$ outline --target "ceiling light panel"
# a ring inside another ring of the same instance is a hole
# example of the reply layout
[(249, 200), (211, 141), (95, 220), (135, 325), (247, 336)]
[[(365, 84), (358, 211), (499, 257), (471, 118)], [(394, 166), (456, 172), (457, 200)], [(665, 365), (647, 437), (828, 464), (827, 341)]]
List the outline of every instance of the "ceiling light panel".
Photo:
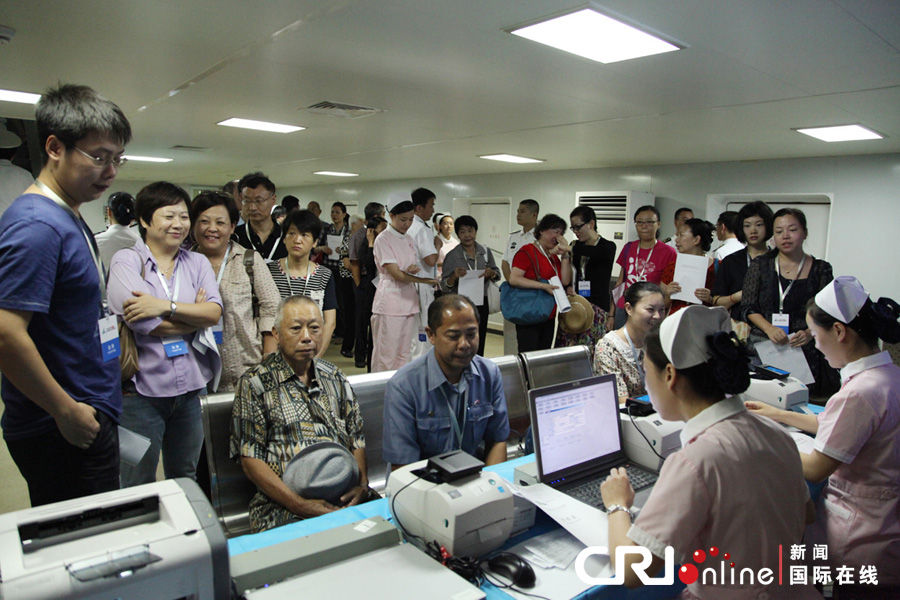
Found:
[(173, 161), (173, 158), (158, 157), (135, 155), (130, 155), (126, 154), (124, 157), (129, 161), (142, 162), (161, 163), (165, 163)]
[(512, 34), (606, 64), (657, 54), (679, 50), (678, 46), (586, 7), (585, 9), (512, 30)]
[(545, 160), (532, 158), (509, 154), (496, 154), (494, 155), (481, 155), (479, 158), (490, 160), (505, 162), (522, 164), (539, 163), (545, 162)]
[(857, 124), (852, 125), (832, 126), (828, 126), (808, 128), (799, 128), (795, 130), (801, 133), (813, 137), (826, 142), (859, 141), (864, 140), (884, 139), (881, 135)]
[(41, 96), (40, 94), (36, 94), (24, 92), (0, 89), (0, 101), (12, 102), (30, 104), (36, 104), (39, 100)]
[(360, 175), (356, 173), (343, 172), (331, 171), (318, 171), (313, 174), (320, 175), (338, 177), (355, 177)]
[(230, 118), (216, 124), (223, 126), (256, 130), (279, 133), (291, 133), (305, 129), (305, 127), (254, 120), (238, 118)]

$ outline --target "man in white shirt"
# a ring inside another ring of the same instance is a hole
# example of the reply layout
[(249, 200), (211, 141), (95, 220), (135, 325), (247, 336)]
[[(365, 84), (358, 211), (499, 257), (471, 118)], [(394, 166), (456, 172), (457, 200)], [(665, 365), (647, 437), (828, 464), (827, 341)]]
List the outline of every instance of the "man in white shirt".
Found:
[[(438, 257), (438, 252), (435, 245), (435, 233), (431, 226), (431, 218), (434, 213), (435, 193), (425, 188), (418, 188), (411, 193), (411, 197), (414, 207), (414, 220), (407, 233), (413, 240), (416, 246), (420, 269), (417, 275), (421, 277), (433, 278), (437, 275), (435, 267)], [(434, 287), (424, 284), (417, 284), (420, 308), (418, 325), (411, 343), (411, 358), (414, 359), (426, 353), (431, 346), (425, 331), (427, 323), (427, 311), (434, 298)]]
[(4, 125), (0, 124), (0, 216), (34, 181), (34, 177), (26, 170), (13, 164), (11, 160), (21, 143), (21, 139), (15, 134), (5, 129)]
[(680, 229), (685, 223), (688, 220), (694, 218), (694, 214), (691, 208), (681, 207), (674, 212), (674, 231), (672, 236), (666, 240), (666, 243), (673, 248), (675, 248), (675, 237)]
[[(510, 233), (501, 264), (504, 280), (508, 280), (514, 255), (523, 246), (534, 241), (534, 228), (537, 223), (539, 215), (539, 203), (532, 199), (526, 199), (520, 202), (516, 214), (516, 222), (522, 229)], [(518, 350), (516, 331), (514, 324), (504, 319), (504, 354), (516, 354)]]
[(724, 211), (719, 215), (716, 226), (716, 235), (718, 240), (724, 243), (716, 249), (714, 257), (717, 263), (722, 261), (725, 257), (737, 251), (741, 250), (744, 246), (737, 238), (735, 232), (738, 215), (736, 211)]

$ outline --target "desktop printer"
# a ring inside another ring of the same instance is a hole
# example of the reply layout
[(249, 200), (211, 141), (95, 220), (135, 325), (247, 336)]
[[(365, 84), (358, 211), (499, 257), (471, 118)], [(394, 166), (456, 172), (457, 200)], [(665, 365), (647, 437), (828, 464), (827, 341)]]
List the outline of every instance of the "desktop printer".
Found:
[(110, 599), (115, 598), (165, 600), (188, 598), (216, 600), (230, 598), (229, 561), (225, 537), (208, 500), (193, 480), (175, 479), (127, 488), (0, 515), (0, 598), (35, 599)]
[(623, 442), (623, 450), (630, 461), (654, 472), (659, 472), (665, 458), (681, 448), (680, 433), (685, 423), (679, 421), (668, 421), (661, 418), (658, 413), (632, 418), (625, 414), (620, 413), (620, 418)]
[[(408, 465), (390, 473), (386, 491), (389, 506), (395, 523), (410, 541), (416, 542), (414, 535), (427, 542), (436, 541), (454, 556), (480, 556), (501, 546), (509, 537), (513, 526), (514, 510), (513, 495), (504, 480), (495, 474), (481, 471), (483, 463), (459, 450)], [(450, 468), (441, 468), (449, 462)], [(461, 469), (456, 466), (464, 463)]]
[(809, 392), (807, 387), (795, 377), (790, 376), (783, 379), (760, 379), (751, 375), (750, 384), (747, 390), (740, 395), (741, 400), (762, 402), (781, 409), (788, 410), (795, 406), (808, 403), (809, 397)]

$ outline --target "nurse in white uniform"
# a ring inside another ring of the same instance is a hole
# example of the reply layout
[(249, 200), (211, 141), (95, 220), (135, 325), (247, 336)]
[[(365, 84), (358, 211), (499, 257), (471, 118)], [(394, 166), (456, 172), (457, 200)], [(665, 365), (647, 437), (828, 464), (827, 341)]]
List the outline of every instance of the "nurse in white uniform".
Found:
[[(873, 303), (856, 277), (844, 276), (835, 279), (818, 293), (808, 307), (806, 320), (818, 348), (832, 367), (840, 369), (842, 388), (828, 400), (824, 412), (816, 416), (781, 410), (748, 401), (748, 409), (815, 434), (814, 452), (801, 455), (804, 475), (811, 483), (828, 479), (817, 508), (817, 521), (809, 530), (809, 543), (826, 543), (832, 572), (839, 566), (853, 567), (854, 585), (836, 586), (834, 598), (900, 598), (900, 367), (893, 364), (888, 353), (878, 349), (878, 338), (890, 343), (900, 342), (900, 305), (887, 297)], [(859, 568), (865, 565), (877, 568), (877, 586), (859, 582)]]

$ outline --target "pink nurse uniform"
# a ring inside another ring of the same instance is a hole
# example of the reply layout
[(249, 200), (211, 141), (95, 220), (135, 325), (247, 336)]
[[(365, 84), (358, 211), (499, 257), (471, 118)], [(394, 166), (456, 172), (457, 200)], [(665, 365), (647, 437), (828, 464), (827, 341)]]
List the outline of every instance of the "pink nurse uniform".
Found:
[(378, 280), (372, 308), (372, 327), (373, 343), (372, 372), (398, 369), (410, 361), (410, 341), (416, 332), (416, 316), (419, 312), (419, 299), (415, 284), (396, 281), (386, 270), (386, 264), (395, 264), (402, 270), (419, 263), (413, 238), (399, 232), (389, 225), (376, 239), (373, 250), (374, 257), (378, 272)]

